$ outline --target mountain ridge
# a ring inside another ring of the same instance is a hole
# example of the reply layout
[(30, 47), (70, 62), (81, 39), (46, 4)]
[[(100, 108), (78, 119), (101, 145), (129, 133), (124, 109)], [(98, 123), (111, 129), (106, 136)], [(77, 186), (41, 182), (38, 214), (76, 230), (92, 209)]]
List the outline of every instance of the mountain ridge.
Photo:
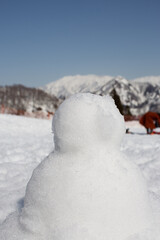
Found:
[(160, 76), (154, 76), (139, 78), (128, 80), (121, 76), (114, 77), (110, 76), (86, 75), (75, 75), (73, 76), (66, 76), (54, 82), (52, 82), (43, 87), (43, 90), (52, 95), (53, 94), (58, 98), (63, 100), (67, 98), (73, 94), (81, 92), (90, 92), (95, 94), (104, 95), (111, 94), (114, 89), (117, 95), (118, 95), (121, 102), (125, 109), (129, 107), (131, 115), (141, 115), (148, 111), (153, 111), (160, 112)]

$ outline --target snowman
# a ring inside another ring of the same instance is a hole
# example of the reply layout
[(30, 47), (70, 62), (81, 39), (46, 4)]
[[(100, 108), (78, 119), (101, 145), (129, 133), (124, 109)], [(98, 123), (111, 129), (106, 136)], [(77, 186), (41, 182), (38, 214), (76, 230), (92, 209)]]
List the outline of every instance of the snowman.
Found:
[(77, 94), (64, 101), (56, 112), (53, 119), (53, 126), (55, 149), (34, 171), (30, 180), (27, 186), (24, 202), (24, 206), (20, 213), (11, 215), (4, 224), (0, 236), (2, 240), (90, 240), (142, 240), (152, 239), (149, 237), (152, 230), (152, 215), (150, 207), (146, 188), (144, 180), (140, 173), (139, 169), (128, 159), (120, 152), (120, 145), (125, 132), (124, 120), (111, 97), (105, 96), (103, 97), (87, 93), (85, 94)]

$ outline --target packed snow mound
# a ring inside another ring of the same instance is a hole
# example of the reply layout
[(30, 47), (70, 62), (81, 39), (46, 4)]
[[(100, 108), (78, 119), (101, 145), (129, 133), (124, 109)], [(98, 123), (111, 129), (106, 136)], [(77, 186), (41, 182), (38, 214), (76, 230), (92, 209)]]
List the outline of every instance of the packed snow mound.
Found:
[(32, 176), (28, 184), (24, 200), (24, 206), (19, 213), (14, 213), (7, 218), (0, 228), (0, 240), (7, 240), (92, 240), (104, 240), (108, 239), (117, 240), (154, 240), (152, 222), (153, 218), (148, 199), (146, 187), (143, 179), (138, 168), (123, 155), (120, 151), (120, 143), (123, 137), (125, 131), (123, 119), (113, 101), (110, 97), (103, 97), (90, 94), (78, 94), (63, 102), (55, 114), (53, 121), (53, 125), (55, 145), (55, 151), (48, 156), (34, 171)]
[(57, 150), (64, 151), (70, 151), (74, 150), (88, 149), (93, 148), (93, 145), (103, 145), (109, 148), (111, 144), (115, 147), (120, 144), (121, 141), (124, 134), (125, 128), (123, 117), (119, 113), (118, 109), (114, 105), (113, 99), (108, 96), (102, 97), (92, 94), (77, 94), (67, 100), (60, 106), (55, 115), (53, 121), (53, 129), (55, 140), (55, 146)]

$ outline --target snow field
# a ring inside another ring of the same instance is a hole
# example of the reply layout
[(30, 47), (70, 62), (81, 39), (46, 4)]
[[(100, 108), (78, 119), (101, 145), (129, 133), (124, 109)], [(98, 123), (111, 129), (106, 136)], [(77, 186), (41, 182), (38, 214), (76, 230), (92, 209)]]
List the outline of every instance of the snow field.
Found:
[(133, 132), (138, 134), (126, 134), (121, 147), (122, 151), (130, 158), (130, 160), (135, 162), (139, 167), (147, 183), (148, 191), (151, 200), (153, 212), (158, 225), (159, 225), (160, 219), (160, 135), (147, 135), (146, 132), (145, 128), (141, 126), (138, 122), (134, 121), (130, 122), (126, 122), (126, 128), (128, 128)]
[(4, 115), (0, 114), (0, 179), (0, 223), (5, 219), (7, 215), (23, 205), (23, 198), (25, 193), (25, 189), (28, 182), (31, 176), (33, 170), (53, 149), (53, 136), (51, 128), (51, 121), (45, 120), (34, 119), (23, 117), (11, 115)]

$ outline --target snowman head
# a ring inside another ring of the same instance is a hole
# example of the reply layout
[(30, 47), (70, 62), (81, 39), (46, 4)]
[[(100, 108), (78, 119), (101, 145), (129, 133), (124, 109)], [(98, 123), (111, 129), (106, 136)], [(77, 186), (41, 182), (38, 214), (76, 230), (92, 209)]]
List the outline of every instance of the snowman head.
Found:
[(52, 124), (54, 134), (55, 148), (56, 150), (65, 152), (68, 151), (79, 151), (82, 149), (91, 148), (96, 146), (97, 148), (101, 145), (116, 147), (119, 146), (125, 131), (125, 127), (123, 118), (116, 106), (113, 100), (110, 96), (101, 96), (88, 93), (74, 95), (62, 103), (56, 112), (53, 119), (53, 126)]

